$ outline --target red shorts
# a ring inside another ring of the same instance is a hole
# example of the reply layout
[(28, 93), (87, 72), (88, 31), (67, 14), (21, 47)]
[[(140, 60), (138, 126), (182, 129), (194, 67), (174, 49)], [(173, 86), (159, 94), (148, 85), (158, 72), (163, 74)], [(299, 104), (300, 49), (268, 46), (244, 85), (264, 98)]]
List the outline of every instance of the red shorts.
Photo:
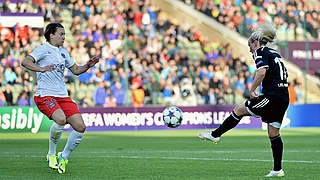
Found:
[(40, 111), (44, 114), (51, 119), (52, 114), (58, 109), (62, 109), (67, 118), (75, 114), (80, 113), (80, 112), (77, 106), (72, 100), (70, 97), (63, 97), (43, 96), (45, 97), (38, 96), (34, 96), (34, 99), (37, 106)]

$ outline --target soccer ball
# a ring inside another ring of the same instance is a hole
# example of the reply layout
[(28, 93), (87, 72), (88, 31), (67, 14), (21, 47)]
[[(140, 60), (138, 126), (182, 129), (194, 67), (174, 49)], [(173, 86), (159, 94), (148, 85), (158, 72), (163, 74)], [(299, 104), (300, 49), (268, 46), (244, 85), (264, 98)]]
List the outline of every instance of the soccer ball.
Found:
[(166, 126), (171, 128), (175, 128), (181, 125), (181, 123), (183, 118), (183, 114), (181, 110), (178, 107), (174, 106), (168, 106), (170, 107), (166, 107), (163, 111), (163, 120)]

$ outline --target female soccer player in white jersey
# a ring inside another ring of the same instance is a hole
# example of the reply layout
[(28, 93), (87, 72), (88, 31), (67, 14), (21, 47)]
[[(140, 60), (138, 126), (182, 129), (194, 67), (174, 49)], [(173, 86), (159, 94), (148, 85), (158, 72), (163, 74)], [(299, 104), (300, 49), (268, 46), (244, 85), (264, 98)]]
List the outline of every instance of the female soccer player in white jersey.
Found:
[[(274, 167), (266, 177), (277, 176), (284, 176), (285, 174), (281, 167), (283, 148), (283, 143), (279, 131), (285, 113), (289, 103), (289, 99), (287, 77), (287, 71), (278, 52), (266, 46), (270, 42), (274, 41), (276, 35), (276, 31), (269, 22), (260, 25), (257, 31), (253, 32), (248, 40), (248, 44), (257, 68), (252, 86), (250, 90), (251, 98), (243, 103), (236, 106), (232, 113), (215, 131), (203, 133), (199, 133), (198, 137), (205, 140), (209, 140), (216, 143), (220, 141), (220, 136), (237, 125), (243, 116), (247, 116), (251, 115), (257, 117), (261, 117), (262, 121), (268, 123), (268, 134), (270, 139), (274, 162)], [(258, 96), (255, 92), (256, 88), (262, 83), (262, 94)]]
[[(49, 150), (47, 156), (48, 164), (50, 168), (57, 169), (59, 173), (64, 173), (66, 170), (66, 165), (71, 152), (79, 145), (86, 128), (78, 107), (71, 99), (68, 95), (64, 79), (64, 72), (65, 68), (70, 69), (73, 74), (78, 75), (85, 72), (99, 61), (99, 57), (93, 57), (84, 66), (78, 66), (70, 56), (66, 49), (62, 48), (65, 38), (65, 31), (63, 26), (59, 23), (51, 23), (46, 26), (44, 35), (47, 43), (37, 47), (22, 62), (22, 66), (37, 73), (37, 87), (34, 99), (38, 109), (54, 122), (50, 129), (49, 140)], [(67, 122), (72, 126), (73, 130), (70, 135), (63, 151), (63, 152), (56, 153), (56, 148), (61, 136), (64, 126)]]

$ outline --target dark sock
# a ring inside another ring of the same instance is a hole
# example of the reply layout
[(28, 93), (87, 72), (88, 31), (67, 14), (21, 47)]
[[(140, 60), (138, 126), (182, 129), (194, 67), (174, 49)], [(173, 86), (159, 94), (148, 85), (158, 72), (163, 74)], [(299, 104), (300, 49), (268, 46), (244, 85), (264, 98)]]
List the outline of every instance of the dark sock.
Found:
[(273, 154), (274, 164), (274, 171), (278, 171), (282, 169), (281, 165), (282, 161), (283, 145), (283, 144), (280, 134), (278, 136), (271, 138), (270, 137), (271, 146)]
[(235, 111), (232, 111), (231, 115), (226, 119), (225, 120), (216, 130), (212, 132), (212, 136), (215, 137), (219, 137), (226, 132), (231, 129), (235, 127), (240, 121), (242, 117), (238, 116), (233, 112)]

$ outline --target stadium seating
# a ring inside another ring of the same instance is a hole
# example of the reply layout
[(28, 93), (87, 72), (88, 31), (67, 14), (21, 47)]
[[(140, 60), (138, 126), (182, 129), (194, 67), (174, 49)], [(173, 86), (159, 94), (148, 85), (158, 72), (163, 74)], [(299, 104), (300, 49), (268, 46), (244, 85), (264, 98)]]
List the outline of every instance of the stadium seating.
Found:
[[(169, 69), (173, 68), (178, 70), (175, 75), (170, 74), (170, 78), (166, 78), (162, 79), (162, 67), (168, 60), (173, 59), (174, 53), (183, 52), (191, 63), (188, 64), (194, 67), (187, 69), (197, 69), (197, 66), (202, 66), (201, 74), (208, 72), (207, 65), (221, 66), (228, 65), (230, 70), (235, 71), (234, 67), (242, 58), (234, 54), (233, 50), (227, 48), (226, 42), (218, 42), (214, 39), (215, 47), (218, 51), (220, 58), (218, 63), (206, 61), (204, 57), (208, 50), (205, 46), (204, 40), (206, 37), (190, 28), (183, 29), (186, 32), (180, 32), (179, 27), (188, 26), (188, 22), (180, 21), (171, 17), (156, 6), (146, 3), (140, 9), (136, 2), (123, 0), (119, 1), (112, 0), (109, 7), (101, 1), (100, 6), (104, 8), (103, 12), (91, 12), (87, 20), (82, 19), (81, 24), (77, 16), (73, 17), (74, 9), (76, 3), (81, 4), (81, 1), (72, 1), (72, 4), (52, 3), (50, 9), (46, 10), (53, 10), (55, 6), (59, 6), (60, 10), (56, 12), (54, 18), (49, 21), (59, 21), (64, 25), (66, 33), (66, 39), (65, 46), (70, 53), (78, 56), (73, 58), (78, 62), (79, 58), (88, 57), (95, 55), (99, 55), (103, 60), (95, 67), (99, 68), (103, 76), (113, 68), (108, 65), (110, 53), (115, 57), (115, 63), (117, 68), (112, 70), (110, 74), (109, 79), (105, 79), (108, 89), (118, 81), (120, 81), (124, 88), (124, 79), (121, 75), (121, 67), (123, 67), (124, 52), (124, 41), (126, 33), (132, 34), (133, 40), (128, 53), (129, 67), (129, 86), (127, 90), (128, 98), (131, 98), (131, 80), (137, 77), (131, 72), (139, 69), (142, 76), (143, 86), (151, 87), (155, 84), (157, 88), (152, 91), (160, 93), (154, 97), (150, 98), (154, 101), (150, 102), (155, 105), (165, 103), (162, 97), (162, 92), (164, 85), (176, 83), (175, 77), (182, 73), (180, 69), (187, 64), (181, 64), (176, 58), (174, 64), (169, 63)], [(94, 106), (93, 97), (94, 92), (97, 86), (92, 79), (88, 84), (80, 83), (76, 77), (74, 81), (67, 82), (67, 88), (70, 92), (70, 96), (79, 102), (84, 98), (87, 98), (89, 106)], [(118, 31), (118, 39), (111, 41), (106, 40), (95, 43), (91, 43), (89, 39), (82, 39), (82, 33), (89, 29), (94, 30), (101, 29), (105, 34), (105, 40), (109, 31), (114, 30)], [(40, 43), (31, 39), (42, 35), (40, 29), (30, 29), (29, 39), (30, 43), (25, 45), (22, 50), (22, 55), (24, 56)], [(159, 37), (160, 41), (160, 47), (157, 52), (153, 54), (146, 51), (148, 38), (152, 39), (154, 35)], [(223, 96), (226, 103), (231, 104), (244, 101), (243, 94), (232, 92), (232, 94), (227, 93)], [(169, 47), (164, 41), (166, 36), (172, 37), (176, 39), (176, 44), (173, 51), (165, 55), (168, 57), (162, 57), (164, 50)], [(141, 25), (139, 14), (143, 12), (143, 8), (149, 12), (146, 16), (152, 16), (151, 26)], [(4, 54), (12, 51), (17, 44), (11, 43), (11, 50), (0, 45), (0, 57), (4, 63), (8, 63)], [(13, 89), (14, 99), (15, 104), (18, 96), (23, 89), (21, 84), (15, 84)], [(189, 74), (191, 78), (196, 94), (198, 91), (198, 85), (204, 85), (202, 81), (199, 81), (200, 84), (195, 84), (197, 76)], [(165, 23), (161, 32), (156, 28), (158, 24), (157, 18), (161, 18)], [(244, 64), (243, 60), (240, 64), (242, 71), (247, 71), (248, 60)], [(199, 99), (206, 99), (207, 94), (198, 95), (198, 104), (205, 103)], [(224, 78), (231, 78), (231, 83), (235, 83), (233, 80), (234, 73), (225, 72), (223, 73), (231, 75)], [(6, 36), (8, 42), (14, 42), (16, 37)], [(157, 76), (156, 84), (150, 81), (150, 76)], [(111, 9), (118, 14), (123, 16), (117, 16), (111, 15)], [(95, 53), (91, 54), (89, 47), (93, 47)], [(14, 29), (3, 27), (0, 28), (10, 30), (15, 33)], [(80, 17), (84, 16), (84, 12), (80, 12)], [(95, 77), (97, 71), (95, 68), (93, 77)], [(177, 29), (170, 29), (172, 24)], [(147, 60), (146, 67), (142, 62)], [(226, 63), (230, 57), (231, 63)], [(151, 62), (148, 56), (152, 56)], [(41, 12), (48, 13), (42, 9)], [(214, 40), (207, 40), (211, 43)], [(1, 52), (2, 48), (6, 53)], [(123, 3), (118, 8), (119, 3)], [(81, 29), (76, 29), (77, 25)], [(45, 42), (42, 37), (41, 42)], [(139, 65), (133, 67), (132, 64)], [(136, 59), (132, 58), (135, 54)], [(101, 13), (106, 16), (100, 16)], [(45, 24), (49, 23), (48, 19)], [(121, 45), (116, 48), (117, 44)], [(34, 11), (38, 11), (35, 7)], [(104, 57), (106, 53), (108, 57)], [(126, 25), (130, 24), (130, 27)], [(154, 54), (156, 58), (153, 58)]]

